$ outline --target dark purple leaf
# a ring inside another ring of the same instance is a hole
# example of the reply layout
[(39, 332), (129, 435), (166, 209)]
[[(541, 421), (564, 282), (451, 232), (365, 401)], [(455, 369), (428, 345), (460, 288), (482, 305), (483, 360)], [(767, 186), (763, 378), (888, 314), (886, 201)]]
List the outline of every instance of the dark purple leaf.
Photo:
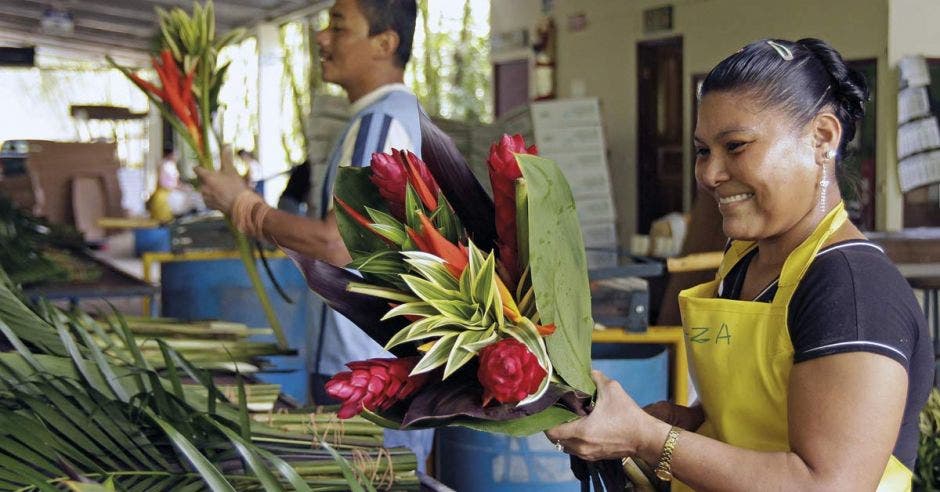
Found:
[[(350, 282), (363, 282), (362, 278), (345, 269), (334, 266), (326, 262), (307, 257), (290, 249), (282, 248), (303, 273), (309, 287), (322, 298), (333, 309), (352, 321), (376, 342), (384, 346), (392, 336), (407, 325), (407, 321), (402, 316), (384, 321), (380, 320), (390, 309), (388, 301), (379, 298), (347, 291), (347, 287)], [(412, 344), (403, 344), (393, 349), (392, 353), (400, 357), (414, 355), (418, 352)]]
[(494, 207), (492, 200), (477, 180), (467, 163), (466, 159), (461, 155), (450, 137), (437, 127), (424, 113), (420, 111), (420, 120), (422, 139), (421, 156), (467, 231), (471, 239), (477, 246), (486, 251), (492, 250), (495, 246), (496, 237)]
[(467, 417), (481, 420), (502, 421), (520, 418), (538, 413), (555, 404), (559, 404), (580, 415), (586, 415), (587, 396), (576, 392), (570, 388), (552, 384), (542, 398), (525, 406), (514, 404), (493, 404), (482, 408), (482, 388), (476, 380), (475, 371), (461, 371), (446, 380), (433, 383), (419, 391), (408, 407), (402, 422), (403, 426), (415, 425), (419, 426), (444, 425), (450, 420)]

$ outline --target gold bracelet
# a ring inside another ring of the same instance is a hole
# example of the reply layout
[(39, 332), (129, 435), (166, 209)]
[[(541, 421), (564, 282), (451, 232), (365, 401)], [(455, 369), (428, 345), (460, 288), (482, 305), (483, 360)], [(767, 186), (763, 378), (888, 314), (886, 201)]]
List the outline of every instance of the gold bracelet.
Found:
[(678, 441), (679, 434), (681, 429), (677, 427), (672, 426), (663, 445), (662, 451), (654, 471), (655, 475), (661, 480), (667, 482), (672, 480), (673, 476), (671, 469), (671, 460)]

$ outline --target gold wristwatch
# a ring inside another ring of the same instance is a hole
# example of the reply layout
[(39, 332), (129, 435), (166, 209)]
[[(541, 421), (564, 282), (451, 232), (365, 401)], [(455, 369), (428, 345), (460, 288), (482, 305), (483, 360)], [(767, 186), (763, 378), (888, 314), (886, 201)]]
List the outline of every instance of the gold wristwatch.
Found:
[(673, 453), (677, 444), (680, 431), (680, 428), (674, 426), (670, 429), (664, 444), (661, 454), (654, 470), (655, 475), (661, 480), (667, 482), (672, 480), (673, 476), (671, 470), (671, 462)]

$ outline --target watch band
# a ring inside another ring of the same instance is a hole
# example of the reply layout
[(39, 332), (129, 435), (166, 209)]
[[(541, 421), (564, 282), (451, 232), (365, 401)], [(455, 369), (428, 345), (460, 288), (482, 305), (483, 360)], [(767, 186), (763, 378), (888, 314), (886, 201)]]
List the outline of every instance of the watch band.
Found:
[(655, 468), (654, 472), (659, 479), (665, 481), (671, 481), (673, 477), (671, 470), (671, 462), (674, 451), (676, 447), (681, 429), (677, 427), (673, 426), (670, 430), (664, 443), (661, 454)]

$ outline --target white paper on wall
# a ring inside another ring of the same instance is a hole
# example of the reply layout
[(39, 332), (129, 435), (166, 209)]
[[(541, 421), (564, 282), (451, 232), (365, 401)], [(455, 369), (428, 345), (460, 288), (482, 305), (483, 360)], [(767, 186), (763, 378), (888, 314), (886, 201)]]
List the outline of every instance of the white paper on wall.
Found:
[(531, 105), (532, 124), (540, 155), (555, 161), (568, 181), (575, 201), (586, 247), (589, 268), (606, 268), (618, 266), (619, 260), (616, 227), (616, 210), (611, 188), (602, 120), (598, 98), (580, 98), (538, 102)]

